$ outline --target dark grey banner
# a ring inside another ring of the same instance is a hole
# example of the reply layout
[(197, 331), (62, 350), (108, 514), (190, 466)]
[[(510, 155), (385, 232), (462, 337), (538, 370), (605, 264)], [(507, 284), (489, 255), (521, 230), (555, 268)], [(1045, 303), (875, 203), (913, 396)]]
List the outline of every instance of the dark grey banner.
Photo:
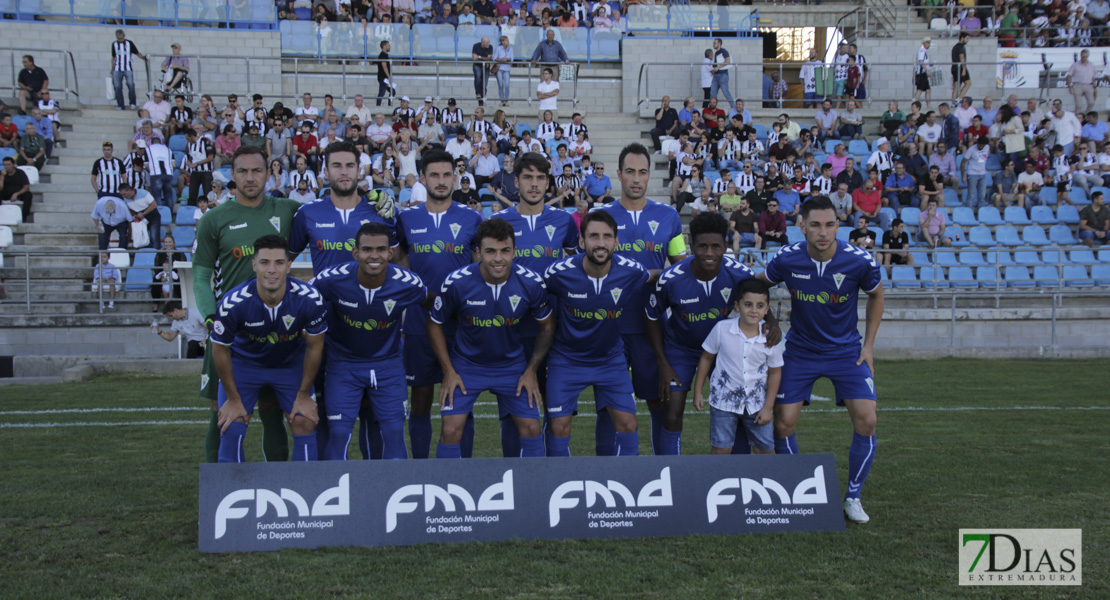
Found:
[(490, 541), (512, 539), (606, 538), (797, 531), (843, 531), (845, 527), (833, 454), (810, 454), (789, 456), (576, 457), (572, 458), (374, 461), (288, 463), (201, 464), (199, 515), (199, 550), (206, 552), (277, 550), (290, 547), (411, 545), (432, 542)]

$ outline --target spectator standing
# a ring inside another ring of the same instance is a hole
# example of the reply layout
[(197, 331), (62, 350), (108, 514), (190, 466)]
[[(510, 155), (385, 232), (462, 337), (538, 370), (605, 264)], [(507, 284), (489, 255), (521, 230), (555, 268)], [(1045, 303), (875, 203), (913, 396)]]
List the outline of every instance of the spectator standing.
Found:
[(119, 247), (126, 248), (128, 243), (131, 214), (128, 210), (123, 199), (117, 196), (103, 196), (96, 203), (90, 215), (96, 225), (99, 236), (98, 244), (100, 250), (107, 250), (112, 231), (118, 232), (119, 237)]
[(1056, 144), (1063, 147), (1065, 156), (1069, 156), (1074, 152), (1075, 146), (1075, 142), (1081, 134), (1082, 127), (1075, 113), (1064, 110), (1061, 104), (1054, 104), (1052, 114), (1050, 118), (1052, 130), (1056, 132)]
[(113, 156), (113, 144), (105, 141), (102, 145), (103, 157), (94, 162), (91, 174), (91, 184), (98, 197), (117, 194), (125, 172), (123, 161)]
[(215, 158), (215, 150), (213, 144), (205, 138), (200, 138), (194, 129), (188, 129), (186, 133), (187, 146), (185, 155), (182, 160), (183, 164), (183, 170), (189, 174), (189, 203), (195, 205), (200, 196), (207, 196), (211, 188), (213, 165)]
[(550, 67), (544, 67), (542, 71), (542, 78), (541, 82), (537, 84), (537, 98), (539, 101), (539, 117), (542, 121), (545, 117), (545, 112), (550, 111), (553, 119), (557, 120), (557, 102), (560, 89), (559, 82), (553, 79), (553, 69)]
[(952, 80), (952, 101), (954, 105), (961, 98), (965, 96), (971, 85), (971, 80), (967, 64), (967, 55), (966, 44), (969, 39), (969, 34), (965, 31), (961, 31), (958, 37), (958, 42), (951, 48), (951, 60), (952, 64), (951, 68)]
[(389, 40), (382, 40), (380, 43), (380, 52), (377, 58), (376, 63), (377, 72), (376, 75), (379, 86), (377, 94), (376, 106), (381, 106), (383, 99), (386, 100), (388, 106), (392, 106), (392, 99), (396, 93), (396, 86), (393, 81), (392, 67), (389, 54), (391, 48)]
[(719, 91), (723, 91), (725, 97), (730, 105), (734, 102), (730, 87), (730, 78), (731, 58), (729, 52), (723, 48), (723, 42), (721, 38), (715, 38), (713, 41), (713, 48), (714, 52), (713, 59), (712, 77), (710, 93), (710, 97), (717, 97)]
[(28, 114), (28, 100), (32, 108), (37, 105), (41, 95), (49, 90), (49, 79), (45, 71), (34, 63), (33, 55), (27, 54), (22, 57), (23, 69), (19, 72), (18, 79), (19, 95), (18, 99), (21, 110), (24, 114)]
[(987, 204), (988, 200), (986, 180), (987, 175), (986, 164), (990, 154), (988, 137), (980, 137), (968, 149), (964, 160), (961, 166), (961, 181), (968, 186), (965, 198), (964, 205), (976, 209)]
[(822, 62), (817, 59), (817, 54), (815, 48), (810, 48), (808, 58), (803, 64), (800, 71), (800, 77), (803, 88), (803, 108), (809, 108), (816, 105), (816, 69), (822, 66)]
[(488, 85), (488, 79), (490, 66), (489, 63), (493, 56), (493, 48), (490, 40), (488, 36), (483, 36), (480, 40), (472, 46), (472, 59), (474, 62), (472, 66), (474, 81), (474, 88), (478, 105), (483, 107)]
[[(949, 106), (946, 102), (942, 102), (939, 106), (939, 116), (938, 123), (941, 127), (941, 135), (940, 139), (950, 148), (956, 149), (961, 147), (960, 140), (961, 129), (957, 118), (950, 110)], [(968, 145), (972, 144), (969, 140)]]
[(494, 71), (498, 86), (498, 89), (501, 106), (508, 106), (510, 97), (510, 76), (512, 61), (514, 60), (513, 49), (507, 36), (502, 35), (499, 40), (500, 45), (496, 47), (493, 53)]
[(917, 52), (915, 62), (915, 90), (914, 99), (917, 100), (924, 95), (927, 109), (931, 101), (930, 73), (932, 65), (929, 53), (929, 49), (931, 45), (931, 38), (927, 37), (922, 40), (921, 46)]
[(118, 28), (115, 33), (116, 41), (111, 46), (111, 67), (110, 74), (113, 80), (114, 91), (118, 110), (124, 110), (123, 84), (127, 83), (129, 105), (132, 110), (136, 109), (136, 95), (134, 79), (134, 69), (132, 55), (137, 56), (148, 63), (148, 57), (142, 54), (134, 43), (127, 39), (123, 30)]
[(1072, 64), (1067, 73), (1066, 80), (1069, 92), (1074, 97), (1075, 113), (1082, 114), (1094, 110), (1098, 90), (1094, 87), (1095, 65), (1089, 61), (1090, 51), (1085, 49), (1080, 52), (1080, 60)]
[(993, 107), (993, 98), (987, 95), (983, 100), (983, 106), (977, 111), (979, 116), (982, 118), (983, 125), (989, 127), (994, 124), (999, 111), (999, 109)]
[(167, 341), (172, 342), (180, 335), (186, 340), (186, 358), (194, 358), (203, 357), (208, 332), (203, 318), (195, 308), (183, 309), (179, 301), (169, 301), (162, 306), (162, 314), (172, 319), (169, 331), (163, 329), (156, 323), (152, 324), (152, 332)]
[(540, 42), (532, 54), (531, 61), (534, 67), (538, 63), (543, 63), (552, 64), (569, 62), (568, 56), (561, 43), (555, 40), (555, 29), (548, 28), (545, 35), (545, 40)]
[(120, 196), (125, 202), (133, 220), (137, 222), (146, 221), (148, 230), (149, 243), (147, 247), (157, 249), (161, 241), (161, 217), (157, 210), (158, 206), (150, 192), (134, 188), (129, 184), (122, 184), (120, 190)]

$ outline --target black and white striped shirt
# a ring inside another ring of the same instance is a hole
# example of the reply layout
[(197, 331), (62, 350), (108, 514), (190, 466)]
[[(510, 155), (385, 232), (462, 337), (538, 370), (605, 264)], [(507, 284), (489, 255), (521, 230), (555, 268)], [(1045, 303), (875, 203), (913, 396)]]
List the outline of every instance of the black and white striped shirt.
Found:
[(754, 173), (750, 174), (743, 172), (739, 172), (734, 177), (734, 181), (737, 191), (741, 194), (745, 194), (755, 188), (756, 175)]
[(834, 180), (823, 176), (819, 176), (811, 182), (811, 189), (814, 195), (828, 196), (832, 194), (832, 190), (835, 189), (836, 185)]
[(113, 61), (113, 71), (133, 71), (133, 63), (132, 54), (140, 54), (136, 45), (128, 39), (121, 42), (113, 42), (111, 46)]
[(191, 108), (186, 106), (180, 109), (175, 107), (171, 110), (170, 117), (170, 121), (185, 124), (191, 123), (194, 118), (194, 114)]
[(94, 162), (92, 174), (97, 177), (97, 185), (99, 193), (104, 194), (118, 194), (119, 186), (123, 179), (126, 170), (123, 161), (114, 157), (110, 159), (100, 159)]
[(540, 122), (536, 131), (535, 137), (546, 141), (555, 137), (555, 130), (561, 126), (556, 122), (552, 121), (553, 122)]
[(174, 169), (172, 154), (168, 147), (162, 144), (156, 144), (146, 148), (146, 162), (150, 175), (154, 176), (163, 175), (173, 175)]
[(303, 180), (307, 181), (309, 190), (316, 190), (318, 187), (318, 182), (314, 173), (310, 170), (306, 169), (303, 174), (296, 170), (289, 173), (288, 177), (290, 189), (297, 189), (299, 183)]
[(420, 120), (419, 124), (430, 123), (435, 123), (436, 119), (440, 114), (440, 110), (434, 107), (430, 107), (422, 112), (420, 116)]
[[(210, 155), (214, 155), (215, 151), (211, 142), (205, 138), (199, 138), (196, 142), (188, 143), (187, 148), (187, 159), (194, 163), (198, 163)], [(189, 172), (212, 172), (212, 162), (208, 162), (201, 164), (196, 164)]]
[(442, 124), (446, 125), (459, 124), (463, 123), (463, 113), (461, 109), (455, 108), (454, 110), (444, 109), (441, 114), (442, 118)]
[(555, 177), (556, 186), (560, 189), (578, 189), (582, 187), (581, 179), (576, 175), (572, 175), (568, 177), (560, 174)]
[(580, 125), (576, 125), (576, 124), (572, 122), (566, 126), (565, 131), (566, 136), (571, 139), (576, 139), (578, 134), (580, 131), (588, 133), (588, 128), (584, 123)]
[(722, 195), (727, 193), (727, 186), (731, 182), (723, 178), (719, 178), (713, 182), (711, 191), (711, 195), (715, 196)]
[(398, 107), (398, 108), (394, 110), (394, 120), (400, 120), (401, 116), (407, 114), (410, 118), (414, 120), (416, 115), (415, 109), (411, 107), (407, 108), (402, 108)]
[(137, 170), (132, 168), (127, 170), (126, 177), (126, 182), (137, 190), (146, 190), (149, 186), (149, 174), (144, 170)]
[(471, 134), (475, 132), (481, 133), (484, 139), (490, 130), (492, 124), (489, 122), (484, 120), (478, 121), (472, 119), (468, 124), (467, 129)]

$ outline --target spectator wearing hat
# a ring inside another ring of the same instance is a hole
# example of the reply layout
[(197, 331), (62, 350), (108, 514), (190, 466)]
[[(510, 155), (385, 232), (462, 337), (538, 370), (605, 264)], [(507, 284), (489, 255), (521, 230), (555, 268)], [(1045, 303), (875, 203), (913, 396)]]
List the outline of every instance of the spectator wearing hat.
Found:
[(449, 98), (447, 104), (447, 108), (442, 111), (440, 116), (443, 129), (444, 138), (449, 138), (454, 137), (459, 130), (462, 130), (465, 134), (464, 117), (463, 111), (458, 107), (455, 98)]

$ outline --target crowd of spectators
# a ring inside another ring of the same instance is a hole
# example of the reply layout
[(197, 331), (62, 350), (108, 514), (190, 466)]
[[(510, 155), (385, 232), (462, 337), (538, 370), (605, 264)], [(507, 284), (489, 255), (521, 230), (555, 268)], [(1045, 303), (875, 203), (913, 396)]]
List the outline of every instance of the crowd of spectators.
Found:
[(972, 36), (994, 36), (1002, 47), (1087, 47), (1107, 45), (1107, 25), (1110, 18), (1110, 0), (1009, 0), (979, 1), (909, 0), (912, 6), (920, 7), (920, 13), (928, 20), (943, 19), (947, 27), (955, 28)]

